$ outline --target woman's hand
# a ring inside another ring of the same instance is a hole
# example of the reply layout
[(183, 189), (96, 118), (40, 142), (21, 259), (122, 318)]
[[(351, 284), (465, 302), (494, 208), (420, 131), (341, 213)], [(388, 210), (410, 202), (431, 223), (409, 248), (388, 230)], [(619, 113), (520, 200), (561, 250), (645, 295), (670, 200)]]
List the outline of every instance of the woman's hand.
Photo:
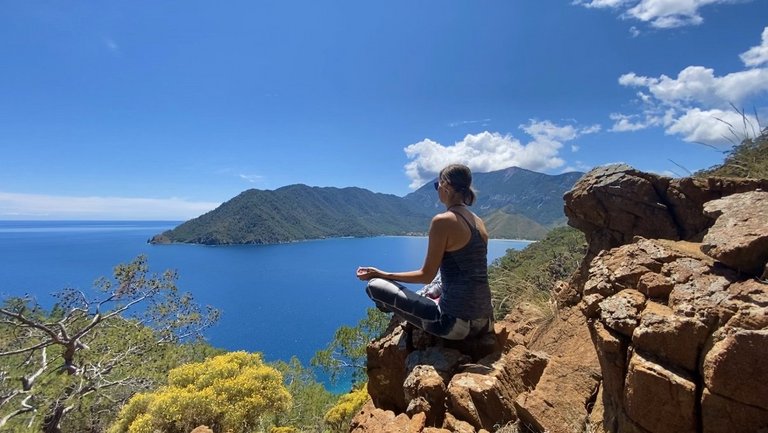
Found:
[(356, 272), (356, 276), (361, 280), (365, 281), (369, 280), (373, 278), (379, 277), (383, 274), (380, 270), (374, 267), (358, 267)]

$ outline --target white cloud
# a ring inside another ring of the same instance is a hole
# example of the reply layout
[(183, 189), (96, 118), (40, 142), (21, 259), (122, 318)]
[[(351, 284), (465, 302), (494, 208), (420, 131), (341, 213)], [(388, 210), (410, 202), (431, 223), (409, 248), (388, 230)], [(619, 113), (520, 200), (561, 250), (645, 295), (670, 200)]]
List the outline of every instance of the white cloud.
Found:
[(593, 1), (576, 0), (571, 4), (577, 5), (581, 5), (588, 8), (617, 8), (622, 6), (625, 4), (631, 2), (628, 0), (591, 0)]
[(613, 113), (608, 117), (615, 122), (610, 131), (615, 132), (620, 132), (635, 131), (645, 129), (651, 126), (658, 125), (661, 120), (657, 117), (653, 116), (649, 114), (644, 116), (636, 115), (626, 115), (618, 113)]
[(746, 66), (751, 67), (756, 67), (768, 62), (768, 27), (765, 27), (762, 33), (762, 40), (760, 45), (751, 48), (747, 51), (741, 54), (740, 57)]
[[(622, 75), (618, 81), (623, 86), (644, 88), (636, 94), (643, 107), (642, 112), (637, 114), (614, 113), (609, 116), (614, 122), (611, 132), (637, 131), (652, 126), (663, 126), (668, 134), (680, 135), (684, 140), (712, 144), (725, 144), (734, 140), (754, 135), (753, 128), (757, 128), (758, 122), (754, 115), (746, 113), (742, 116), (733, 107), (753, 106), (756, 112), (766, 111), (765, 100), (762, 96), (768, 93), (768, 68), (752, 68), (717, 76), (713, 69), (700, 66), (687, 66), (674, 78), (664, 75), (657, 77), (640, 76), (632, 72)], [(767, 47), (768, 27), (762, 32), (762, 44), (740, 55), (746, 66), (762, 65), (763, 47)], [(735, 125), (735, 133), (729, 129), (728, 123)], [(737, 126), (743, 125), (746, 117), (747, 128)]]
[[(622, 18), (639, 20), (656, 28), (666, 29), (692, 25), (699, 25), (704, 22), (699, 10), (705, 6), (716, 4), (731, 4), (751, 0), (594, 0), (590, 1), (578, 0), (572, 3), (589, 8), (608, 8), (619, 11)], [(631, 32), (635, 37), (639, 34), (635, 27)]]
[(159, 199), (143, 198), (61, 196), (0, 192), (0, 218), (27, 219), (56, 219), (113, 220), (117, 219), (126, 220), (184, 220), (196, 217), (217, 207), (221, 203), (205, 202), (193, 202), (178, 198)]
[(754, 136), (756, 132), (752, 126), (757, 124), (754, 119), (750, 119), (751, 125), (744, 125), (743, 119), (741, 115), (732, 110), (721, 110), (717, 109), (707, 110), (702, 110), (698, 108), (693, 108), (668, 123), (666, 133), (682, 135), (685, 141), (707, 143), (739, 142), (746, 136)]
[(619, 83), (626, 86), (645, 86), (653, 97), (667, 104), (690, 103), (727, 106), (731, 103), (738, 105), (747, 98), (768, 89), (768, 69), (753, 69), (731, 73), (721, 77), (715, 76), (713, 69), (697, 66), (689, 66), (680, 72), (676, 78), (671, 78), (665, 75), (655, 78), (644, 77), (631, 73), (623, 75), (619, 78)]
[(250, 183), (257, 183), (263, 180), (265, 176), (259, 175), (240, 174), (238, 175), (241, 179), (245, 180)]
[(490, 117), (485, 119), (475, 120), (466, 120), (454, 122), (449, 123), (449, 126), (452, 127), (460, 126), (464, 125), (475, 124), (479, 123), (484, 125), (490, 122), (491, 121)]
[(436, 176), (442, 168), (449, 164), (458, 162), (468, 165), (473, 171), (482, 172), (493, 171), (515, 166), (532, 170), (551, 170), (562, 166), (564, 162), (559, 156), (559, 152), (565, 142), (570, 141), (581, 135), (600, 131), (597, 125), (581, 128), (571, 125), (560, 126), (548, 121), (540, 121), (531, 120), (528, 124), (520, 125), (521, 129), (534, 139), (525, 144), (509, 134), (503, 135), (497, 132), (484, 132), (466, 135), (464, 139), (451, 145), (445, 146), (430, 139), (426, 139), (403, 148), (410, 161), (405, 167), (406, 174), (411, 180), (410, 188), (416, 189)]

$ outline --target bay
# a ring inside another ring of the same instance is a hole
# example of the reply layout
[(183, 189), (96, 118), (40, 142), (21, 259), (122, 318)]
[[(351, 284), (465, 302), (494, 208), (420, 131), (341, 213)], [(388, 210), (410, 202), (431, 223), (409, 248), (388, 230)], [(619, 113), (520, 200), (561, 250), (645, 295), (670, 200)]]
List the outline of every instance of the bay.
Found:
[[(229, 350), (259, 351), (270, 361), (297, 356), (305, 366), (317, 350), (324, 348), (340, 325), (353, 325), (365, 315), (365, 310), (372, 305), (364, 291), (364, 283), (355, 278), (355, 268), (368, 265), (394, 271), (416, 269), (422, 264), (427, 244), (425, 237), (336, 238), (272, 245), (214, 246), (178, 244), (168, 245), (152, 245), (145, 242), (153, 235), (176, 226), (179, 222), (159, 221), (0, 221), (0, 297), (32, 295), (44, 306), (51, 306), (54, 301), (50, 294), (67, 286), (88, 290), (98, 277), (111, 275), (114, 266), (145, 254), (152, 272), (176, 269), (179, 275), (178, 285), (181, 290), (191, 292), (198, 303), (221, 309), (221, 320), (204, 334), (213, 346)], [(522, 249), (529, 241), (491, 240), (489, 244), (489, 261), (504, 255), (507, 249)]]

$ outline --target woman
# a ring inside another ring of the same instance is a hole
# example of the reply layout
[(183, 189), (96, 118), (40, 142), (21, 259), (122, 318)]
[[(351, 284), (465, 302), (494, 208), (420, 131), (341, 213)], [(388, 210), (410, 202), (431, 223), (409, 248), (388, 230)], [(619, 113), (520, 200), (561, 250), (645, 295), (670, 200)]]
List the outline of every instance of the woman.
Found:
[[(427, 253), (422, 269), (406, 272), (385, 272), (373, 267), (361, 267), (356, 270), (359, 279), (368, 281), (367, 293), (379, 308), (392, 312), (418, 327), (432, 334), (448, 339), (458, 340), (491, 331), (493, 311), (487, 273), (487, 244), (488, 236), (483, 221), (466, 207), (474, 203), (476, 195), (471, 188), (472, 175), (468, 167), (457, 163), (443, 168), (435, 185), (441, 202), (446, 206), (446, 211), (435, 216), (431, 221)], [(442, 290), (437, 301), (414, 292), (395, 282), (426, 284), (434, 280), (439, 268), (442, 281)]]

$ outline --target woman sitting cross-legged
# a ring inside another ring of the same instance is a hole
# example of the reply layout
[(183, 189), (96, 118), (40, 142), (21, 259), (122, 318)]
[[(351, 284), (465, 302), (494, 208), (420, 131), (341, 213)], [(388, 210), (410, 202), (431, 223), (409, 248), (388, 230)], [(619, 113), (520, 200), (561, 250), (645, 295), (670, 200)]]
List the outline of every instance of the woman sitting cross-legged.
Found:
[[(425, 260), (421, 269), (405, 272), (386, 272), (373, 267), (358, 267), (357, 277), (368, 282), (366, 291), (379, 308), (390, 311), (414, 325), (432, 334), (446, 339), (459, 340), (489, 332), (493, 330), (493, 312), (487, 272), (487, 247), (488, 235), (482, 220), (467, 208), (475, 202), (475, 194), (471, 187), (472, 177), (470, 169), (464, 165), (454, 164), (442, 169), (435, 185), (440, 200), (446, 207), (446, 211), (433, 217), (429, 230), (428, 247)], [(433, 281), (439, 270), (442, 282), (439, 299), (435, 300), (412, 291), (396, 282), (425, 284)]]

